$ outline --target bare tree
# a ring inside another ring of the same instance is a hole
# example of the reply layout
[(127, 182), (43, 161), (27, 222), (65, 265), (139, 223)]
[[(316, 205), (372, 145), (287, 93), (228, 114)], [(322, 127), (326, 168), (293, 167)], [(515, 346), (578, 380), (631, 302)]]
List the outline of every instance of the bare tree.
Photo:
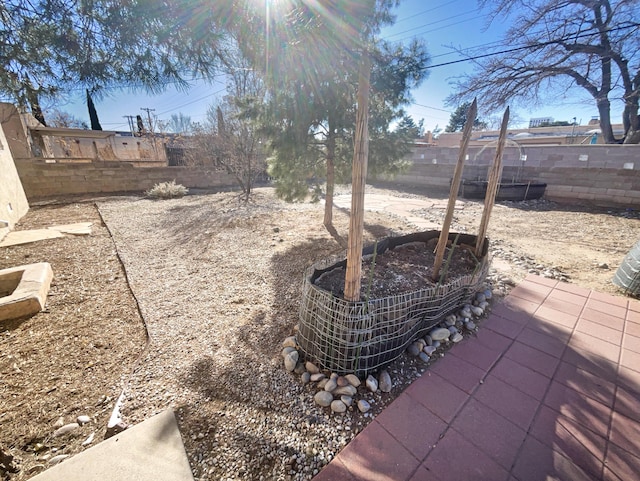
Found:
[[(513, 15), (513, 22), (496, 53), (478, 55), (471, 51), (460, 52), (472, 59), (476, 67), (474, 73), (460, 77), (454, 83), (457, 92), (448, 98), (449, 104), (454, 105), (477, 96), (488, 110), (494, 111), (509, 103), (514, 104), (520, 101), (528, 106), (538, 105), (555, 94), (564, 94), (578, 87), (585, 90), (595, 102), (599, 113), (601, 130), (606, 143), (640, 143), (640, 119), (638, 115), (640, 92), (640, 22), (640, 2), (636, 0), (504, 0), (495, 1), (480, 0), (480, 6), (489, 9), (491, 22)], [(616, 139), (611, 126), (611, 100), (623, 102), (624, 108), (622, 119), (625, 129), (624, 138)]]
[(170, 131), (177, 134), (187, 134), (191, 133), (193, 126), (190, 116), (186, 115), (181, 112), (177, 114), (172, 114), (169, 121), (166, 124), (166, 128)]
[(57, 127), (68, 128), (83, 129), (87, 130), (89, 128), (88, 124), (84, 121), (77, 118), (71, 114), (60, 110), (55, 109), (47, 113), (49, 118), (48, 125), (51, 127)]
[(227, 53), (227, 94), (219, 104), (210, 106), (207, 113), (207, 120), (202, 124), (195, 124), (193, 129), (192, 144), (193, 148), (188, 153), (187, 160), (190, 164), (219, 166), (234, 176), (244, 195), (244, 200), (248, 201), (256, 180), (266, 173), (266, 159), (262, 146), (262, 142), (255, 120), (255, 112), (263, 103), (265, 91), (261, 78), (253, 71), (237, 49), (230, 49)]

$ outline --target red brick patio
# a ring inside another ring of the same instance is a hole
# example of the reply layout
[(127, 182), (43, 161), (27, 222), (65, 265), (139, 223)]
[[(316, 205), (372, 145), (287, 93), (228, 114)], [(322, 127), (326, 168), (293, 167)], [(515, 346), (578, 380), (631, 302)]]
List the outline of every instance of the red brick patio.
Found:
[(468, 339), (453, 348), (409, 387), (315, 477), (314, 481), (352, 480), (357, 481), (456, 481), (613, 480), (628, 481), (640, 478), (640, 301), (609, 295), (532, 275), (519, 284), (501, 304), (495, 304), (475, 339)]

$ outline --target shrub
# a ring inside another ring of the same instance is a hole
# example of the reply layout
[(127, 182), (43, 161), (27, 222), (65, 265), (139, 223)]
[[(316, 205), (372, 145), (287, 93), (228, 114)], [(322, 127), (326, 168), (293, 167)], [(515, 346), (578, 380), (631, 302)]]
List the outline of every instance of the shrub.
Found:
[(172, 179), (172, 181), (159, 183), (153, 186), (153, 187), (144, 193), (148, 197), (160, 199), (166, 199), (182, 197), (188, 193), (188, 189), (184, 186), (180, 184), (176, 184)]

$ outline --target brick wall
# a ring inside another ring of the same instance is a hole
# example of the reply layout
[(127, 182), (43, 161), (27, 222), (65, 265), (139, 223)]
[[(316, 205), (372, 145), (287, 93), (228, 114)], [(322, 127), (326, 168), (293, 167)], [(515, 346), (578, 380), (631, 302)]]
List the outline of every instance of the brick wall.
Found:
[(131, 164), (117, 161), (89, 162), (85, 163), (48, 163), (44, 161), (17, 159), (15, 163), (25, 192), (29, 200), (61, 195), (97, 193), (143, 192), (158, 183), (172, 180), (189, 188), (199, 188), (204, 189), (233, 187), (235, 183), (233, 176), (221, 171), (197, 167), (137, 167)]
[[(511, 145), (506, 147), (503, 159), (503, 180), (508, 181), (518, 180), (548, 183), (545, 198), (564, 201), (583, 200), (605, 205), (618, 205), (640, 207), (640, 145), (533, 146), (524, 148)], [(408, 171), (392, 180), (397, 184), (411, 186), (425, 186), (448, 191), (458, 155), (458, 148), (418, 146), (411, 156), (412, 165)], [(495, 146), (483, 149), (470, 147), (462, 178), (470, 180), (486, 180), (487, 172), (495, 154)], [(521, 160), (521, 155), (526, 155), (526, 161)]]

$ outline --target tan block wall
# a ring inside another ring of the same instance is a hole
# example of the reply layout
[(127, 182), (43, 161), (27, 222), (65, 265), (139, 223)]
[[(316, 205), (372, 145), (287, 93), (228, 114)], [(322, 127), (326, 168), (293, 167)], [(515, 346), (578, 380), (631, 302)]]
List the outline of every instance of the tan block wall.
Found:
[(4, 228), (5, 222), (0, 222), (0, 240), (4, 238), (17, 222), (28, 212), (29, 206), (23, 187), (14, 163), (13, 157), (9, 148), (7, 138), (4, 133), (4, 129), (0, 127), (0, 221), (5, 221), (9, 224)]
[[(529, 146), (525, 148), (506, 147), (503, 159), (503, 180), (508, 181), (518, 180), (547, 183), (545, 198), (562, 201), (582, 200), (604, 205), (615, 205), (640, 208), (640, 145), (591, 145), (569, 146)], [(458, 156), (458, 148), (446, 147), (422, 146), (416, 148), (411, 156), (412, 165), (408, 171), (392, 180), (396, 184), (411, 186), (423, 186), (448, 191)], [(475, 147), (469, 149), (462, 177), (469, 180), (485, 180), (495, 153), (495, 147), (482, 149)], [(520, 161), (521, 155), (526, 155), (526, 161)]]
[(193, 167), (137, 167), (130, 163), (115, 161), (80, 163), (72, 163), (64, 162), (50, 163), (40, 160), (30, 160), (18, 159), (16, 165), (28, 199), (31, 200), (63, 195), (136, 192), (146, 191), (158, 183), (174, 180), (178, 183), (190, 188), (212, 189), (233, 187), (235, 184), (234, 177), (223, 171)]
[(166, 154), (163, 139), (139, 137), (122, 137), (113, 135), (105, 138), (92, 138), (68, 136), (64, 137), (44, 135), (43, 140), (47, 147), (46, 157), (60, 160), (65, 158), (74, 159), (88, 158), (100, 161), (120, 160), (124, 161), (139, 160), (147, 162), (159, 162), (163, 165), (167, 165)]

